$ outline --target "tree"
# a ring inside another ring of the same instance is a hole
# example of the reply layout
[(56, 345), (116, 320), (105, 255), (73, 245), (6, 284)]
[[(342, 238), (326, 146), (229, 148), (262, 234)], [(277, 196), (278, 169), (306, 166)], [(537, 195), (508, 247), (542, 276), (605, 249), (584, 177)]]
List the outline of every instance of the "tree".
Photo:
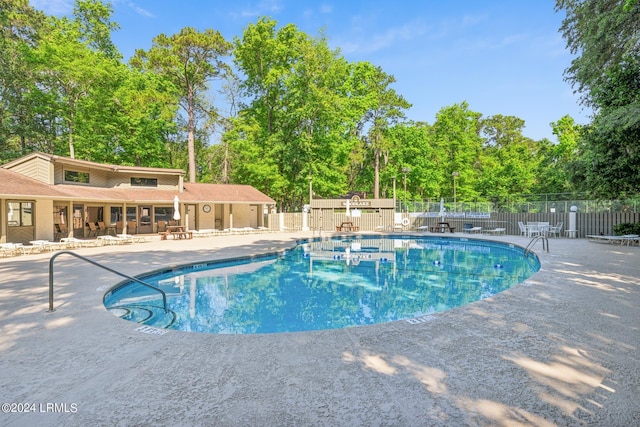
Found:
[(583, 103), (597, 108), (591, 97), (591, 91), (599, 86), (607, 80), (606, 74), (610, 68), (615, 67), (624, 57), (640, 55), (640, 4), (634, 0), (556, 0), (556, 11), (564, 10), (566, 14), (560, 29), (571, 53), (577, 55), (572, 61), (571, 65), (565, 72), (566, 79), (583, 95)]
[(363, 142), (372, 155), (374, 176), (373, 188), (374, 198), (379, 198), (381, 161), (390, 148), (389, 143), (384, 137), (384, 131), (404, 117), (403, 110), (410, 108), (412, 105), (390, 87), (396, 81), (394, 76), (386, 74), (380, 67), (376, 67), (367, 62), (362, 62), (355, 65), (351, 81), (351, 99), (364, 111), (357, 125)]
[[(229, 137), (235, 140), (232, 144), (235, 159), (259, 158), (260, 170), (267, 170), (276, 175), (266, 179), (264, 174), (254, 172), (252, 184), (278, 201), (283, 210), (298, 208), (306, 201), (308, 180), (312, 176), (315, 193), (327, 196), (338, 196), (346, 191), (346, 179), (349, 157), (353, 142), (354, 115), (350, 108), (345, 82), (349, 74), (349, 65), (337, 52), (330, 49), (325, 37), (312, 38), (291, 24), (278, 29), (275, 21), (262, 17), (259, 21), (246, 27), (241, 38), (234, 39), (236, 65), (245, 78), (240, 86), (248, 102), (242, 109)], [(240, 179), (240, 170), (246, 175), (247, 165), (234, 164), (232, 168), (233, 181)]]
[[(383, 190), (387, 190), (394, 176), (399, 177), (403, 167), (407, 166), (410, 170), (407, 174), (407, 200), (414, 199), (436, 198), (441, 194), (440, 183), (442, 177), (438, 165), (438, 155), (432, 139), (432, 127), (425, 123), (399, 123), (386, 130), (384, 138), (390, 142), (389, 156), (389, 164), (381, 173), (381, 181)], [(383, 197), (389, 197), (390, 191), (383, 191)]]
[(634, 0), (557, 0), (556, 10), (565, 10), (566, 14), (561, 30), (572, 53), (578, 54), (566, 72), (567, 79), (583, 94), (582, 102), (594, 108), (595, 115), (591, 125), (585, 130), (580, 144), (582, 156), (579, 176), (592, 192), (615, 197), (624, 192), (637, 192), (640, 188), (637, 171), (640, 167), (640, 156), (637, 152), (638, 131), (640, 127), (640, 98), (638, 94), (640, 46), (640, 3)]
[[(180, 90), (182, 100), (180, 104), (187, 115), (188, 174), (190, 182), (197, 182), (195, 143), (197, 110), (202, 106), (197, 103), (199, 99), (209, 88), (208, 84), (212, 79), (220, 78), (229, 72), (229, 66), (221, 59), (229, 54), (232, 45), (224, 39), (220, 32), (209, 29), (200, 32), (190, 27), (185, 27), (179, 33), (172, 36), (161, 34), (154, 38), (151, 49), (147, 52), (140, 50), (136, 51), (130, 63), (136, 68), (153, 71), (168, 79), (174, 86)], [(211, 114), (216, 114), (212, 111), (207, 112)]]
[(600, 106), (600, 110), (583, 134), (581, 147), (582, 175), (590, 191), (600, 196), (616, 196), (637, 193), (640, 189), (640, 143), (640, 72), (640, 57), (628, 57), (616, 67), (609, 70), (607, 74), (608, 80), (597, 90), (592, 91), (595, 102)]
[(513, 116), (494, 115), (481, 120), (481, 134), (485, 139), (481, 162), (481, 168), (478, 172), (476, 188), (483, 196), (530, 193), (538, 182), (538, 166), (540, 159), (540, 144), (522, 135), (522, 131), (525, 125), (524, 120)]
[[(69, 157), (75, 158), (75, 139), (76, 122), (81, 102), (89, 96), (92, 89), (110, 85), (109, 80), (117, 61), (110, 40), (110, 30), (118, 26), (108, 23), (112, 12), (111, 6), (106, 6), (97, 0), (77, 1), (74, 10), (74, 19), (49, 17), (47, 21), (47, 25), (31, 58), (31, 64), (36, 71), (37, 87), (33, 90), (40, 93), (40, 101), (46, 101), (54, 116), (62, 118), (64, 122), (56, 132), (61, 135), (66, 133)], [(108, 51), (102, 51), (103, 46)]]
[(540, 163), (538, 175), (538, 183), (535, 190), (536, 193), (569, 193), (574, 192), (577, 188), (572, 181), (578, 169), (576, 165), (578, 151), (578, 145), (581, 133), (582, 126), (576, 124), (574, 119), (566, 115), (557, 121), (551, 123), (553, 133), (557, 138), (558, 142), (554, 144), (547, 140), (540, 141)]
[(437, 161), (437, 168), (439, 172), (440, 197), (449, 197), (453, 195), (453, 173), (457, 171), (457, 193), (461, 198), (473, 199), (479, 194), (475, 184), (479, 170), (479, 162), (482, 146), (482, 139), (479, 134), (481, 114), (470, 110), (468, 103), (465, 101), (459, 104), (443, 108), (437, 113), (435, 122), (433, 126), (433, 138)]
[(0, 0), (0, 161), (14, 158), (27, 151), (33, 141), (42, 139), (44, 131), (36, 117), (37, 106), (30, 95), (35, 85), (34, 73), (27, 60), (29, 53), (37, 44), (45, 16), (30, 7), (27, 0)]

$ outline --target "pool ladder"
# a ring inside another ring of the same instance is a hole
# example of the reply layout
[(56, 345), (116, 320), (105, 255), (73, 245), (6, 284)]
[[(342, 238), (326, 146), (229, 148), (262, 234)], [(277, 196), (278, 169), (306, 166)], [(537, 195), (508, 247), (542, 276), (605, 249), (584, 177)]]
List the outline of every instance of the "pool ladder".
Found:
[(55, 311), (54, 306), (54, 279), (53, 262), (59, 255), (68, 254), (85, 261), (91, 264), (128, 279), (136, 282), (157, 291), (162, 295), (163, 301), (163, 309), (168, 313), (166, 293), (161, 289), (136, 278), (117, 271), (103, 265), (83, 256), (71, 251), (59, 251), (50, 258), (49, 265), (49, 308), (46, 312), (51, 312)]
[(527, 255), (531, 251), (533, 247), (538, 241), (542, 241), (543, 250), (545, 250), (549, 253), (549, 244), (547, 236), (544, 234), (539, 234), (541, 235), (534, 236), (534, 237), (529, 243), (525, 249), (523, 254)]
[(320, 228), (314, 228), (313, 231), (313, 238), (317, 237), (316, 236), (316, 231), (318, 231), (318, 237), (322, 240), (323, 240), (328, 237), (323, 227), (318, 227)]

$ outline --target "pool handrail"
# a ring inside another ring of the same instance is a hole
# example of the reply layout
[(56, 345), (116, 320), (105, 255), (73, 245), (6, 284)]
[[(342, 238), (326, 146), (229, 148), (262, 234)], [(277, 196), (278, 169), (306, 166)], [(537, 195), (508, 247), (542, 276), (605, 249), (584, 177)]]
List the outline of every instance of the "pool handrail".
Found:
[(549, 253), (549, 243), (548, 239), (545, 234), (541, 234), (533, 237), (533, 239), (532, 239), (524, 250), (524, 254), (527, 255), (527, 253), (531, 252), (532, 249), (536, 242), (540, 240), (542, 241), (543, 250), (545, 250)]
[(59, 255), (68, 254), (90, 263), (91, 264), (104, 269), (115, 274), (136, 282), (157, 291), (161, 293), (163, 300), (163, 306), (165, 313), (168, 312), (167, 305), (167, 300), (166, 293), (161, 289), (134, 277), (124, 274), (101, 264), (88, 258), (71, 251), (64, 250), (58, 252), (51, 257), (49, 261), (49, 308), (46, 312), (54, 312), (54, 281), (53, 262)]

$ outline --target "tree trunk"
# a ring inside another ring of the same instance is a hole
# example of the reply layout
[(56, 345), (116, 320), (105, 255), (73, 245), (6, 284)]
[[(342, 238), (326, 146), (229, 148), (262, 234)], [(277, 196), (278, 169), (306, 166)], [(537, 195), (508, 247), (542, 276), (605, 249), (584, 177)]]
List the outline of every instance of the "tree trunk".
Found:
[(187, 100), (188, 112), (187, 110), (188, 118), (188, 166), (189, 182), (194, 183), (196, 182), (195, 148), (195, 111), (193, 89), (190, 87), (188, 91)]
[(379, 193), (380, 171), (380, 150), (376, 148), (374, 151), (374, 198), (377, 199), (379, 198)]
[(70, 114), (69, 125), (69, 134), (68, 141), (69, 145), (70, 157), (71, 159), (75, 159), (74, 140), (73, 136), (74, 122), (74, 117), (73, 113)]

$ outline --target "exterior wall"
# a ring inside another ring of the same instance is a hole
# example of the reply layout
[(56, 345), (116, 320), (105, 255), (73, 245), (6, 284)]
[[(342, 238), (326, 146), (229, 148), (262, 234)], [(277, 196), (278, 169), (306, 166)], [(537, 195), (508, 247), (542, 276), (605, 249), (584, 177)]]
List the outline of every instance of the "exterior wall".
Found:
[[(158, 189), (179, 191), (180, 187), (179, 186), (180, 181), (179, 176), (164, 175), (152, 176), (140, 173), (118, 172), (110, 172), (107, 179), (106, 186), (113, 188), (132, 188), (131, 183), (131, 178), (134, 177), (138, 178), (142, 177), (155, 178), (157, 179), (157, 187), (152, 187)], [(136, 188), (146, 188), (144, 187), (133, 187)]]
[(38, 200), (35, 205), (35, 240), (52, 240), (54, 229), (53, 220), (54, 206), (53, 200)]
[[(148, 177), (157, 179), (158, 186), (153, 188), (178, 191), (180, 188), (180, 177), (176, 175), (168, 175), (150, 176), (146, 174), (125, 172), (115, 172), (99, 169), (94, 169), (57, 163), (54, 166), (54, 175), (53, 182), (56, 184), (64, 184), (87, 185), (105, 188), (131, 188), (131, 177)], [(64, 171), (72, 171), (89, 173), (89, 184), (71, 183), (64, 181)]]
[(51, 164), (48, 160), (39, 157), (35, 157), (31, 159), (13, 166), (10, 170), (48, 184), (53, 184), (54, 180), (53, 173), (53, 168)]
[(232, 204), (233, 222), (233, 228), (237, 228), (248, 227), (250, 226), (250, 206), (243, 204)]
[(209, 212), (205, 212), (203, 209), (204, 203), (196, 205), (197, 209), (197, 216), (196, 225), (197, 229), (201, 230), (216, 229), (216, 209), (215, 205), (208, 204), (211, 208)]
[[(68, 184), (89, 186), (98, 187), (108, 187), (108, 177), (107, 179), (108, 172), (103, 170), (99, 170), (56, 163), (54, 166), (54, 180), (55, 184)], [(64, 171), (71, 171), (88, 173), (90, 182), (87, 184), (68, 182), (64, 180)]]

